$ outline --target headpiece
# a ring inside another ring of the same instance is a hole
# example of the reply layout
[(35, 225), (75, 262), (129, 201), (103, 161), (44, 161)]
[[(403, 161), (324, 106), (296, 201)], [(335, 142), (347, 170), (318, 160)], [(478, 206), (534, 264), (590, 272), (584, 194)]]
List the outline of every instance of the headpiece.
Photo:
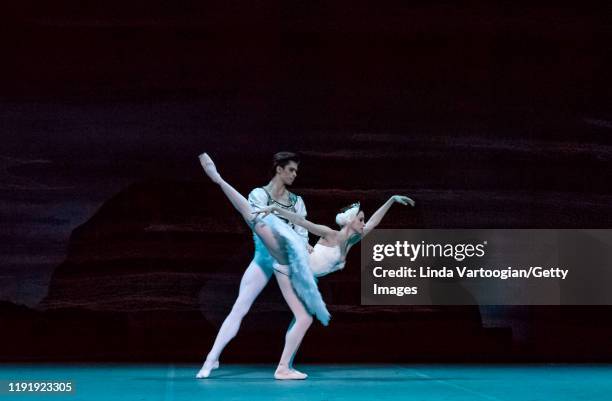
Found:
[(356, 202), (342, 209), (336, 216), (336, 222), (340, 227), (344, 226), (350, 222), (359, 213), (360, 207), (360, 203)]

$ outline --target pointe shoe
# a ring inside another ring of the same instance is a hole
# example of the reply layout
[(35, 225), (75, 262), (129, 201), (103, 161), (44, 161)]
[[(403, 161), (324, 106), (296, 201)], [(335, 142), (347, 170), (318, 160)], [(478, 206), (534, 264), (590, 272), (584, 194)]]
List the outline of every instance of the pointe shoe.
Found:
[(276, 372), (275, 370), (274, 378), (278, 380), (303, 380), (307, 378), (309, 376), (306, 374), (293, 369), (281, 368), (277, 368)]
[(205, 172), (213, 182), (217, 183), (220, 181), (221, 177), (216, 168), (215, 164), (207, 153), (202, 153), (199, 157), (200, 162)]
[(219, 363), (220, 362), (216, 361), (212, 363), (208, 363), (206, 360), (203, 365), (199, 372), (196, 374), (196, 378), (200, 379), (209, 377), (212, 370), (216, 369), (219, 367)]

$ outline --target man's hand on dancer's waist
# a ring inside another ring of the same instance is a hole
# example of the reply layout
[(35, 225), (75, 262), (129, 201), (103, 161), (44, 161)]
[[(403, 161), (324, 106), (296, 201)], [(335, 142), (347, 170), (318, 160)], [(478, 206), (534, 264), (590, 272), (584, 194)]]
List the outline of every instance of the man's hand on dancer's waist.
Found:
[(307, 247), (308, 253), (312, 253), (314, 250), (314, 248), (309, 244), (307, 244)]

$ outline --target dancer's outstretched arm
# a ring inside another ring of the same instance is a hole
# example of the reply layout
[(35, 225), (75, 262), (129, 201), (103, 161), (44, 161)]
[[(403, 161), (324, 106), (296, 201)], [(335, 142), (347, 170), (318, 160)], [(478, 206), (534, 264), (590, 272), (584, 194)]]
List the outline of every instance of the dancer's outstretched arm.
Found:
[(381, 206), (370, 218), (366, 223), (362, 237), (364, 237), (369, 234), (372, 230), (378, 226), (382, 219), (390, 208), (393, 203), (399, 203), (405, 205), (409, 205), (414, 206), (415, 202), (410, 198), (406, 196), (398, 195), (394, 195)]
[(266, 215), (270, 213), (274, 213), (278, 214), (293, 223), (303, 227), (311, 233), (324, 238), (329, 235), (334, 233), (335, 231), (329, 227), (311, 222), (307, 220), (301, 216), (297, 214), (275, 206), (269, 206), (262, 208), (258, 209), (253, 213), (258, 214), (262, 214)]

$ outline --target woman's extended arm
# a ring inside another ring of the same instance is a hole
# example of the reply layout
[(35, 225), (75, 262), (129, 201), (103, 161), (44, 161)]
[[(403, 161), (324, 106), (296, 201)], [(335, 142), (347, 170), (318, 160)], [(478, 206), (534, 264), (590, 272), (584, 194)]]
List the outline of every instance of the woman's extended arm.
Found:
[(405, 205), (409, 205), (414, 206), (415, 202), (410, 198), (406, 196), (394, 195), (381, 206), (370, 218), (367, 222), (364, 228), (364, 232), (362, 237), (366, 236), (370, 232), (377, 227), (393, 203), (399, 203)]
[(307, 220), (301, 216), (297, 214), (275, 206), (269, 206), (262, 208), (258, 209), (253, 213), (258, 214), (262, 213), (265, 215), (272, 213), (278, 214), (293, 223), (303, 227), (311, 233), (318, 236), (322, 237), (326, 237), (335, 231), (334, 230), (324, 225), (316, 224)]

